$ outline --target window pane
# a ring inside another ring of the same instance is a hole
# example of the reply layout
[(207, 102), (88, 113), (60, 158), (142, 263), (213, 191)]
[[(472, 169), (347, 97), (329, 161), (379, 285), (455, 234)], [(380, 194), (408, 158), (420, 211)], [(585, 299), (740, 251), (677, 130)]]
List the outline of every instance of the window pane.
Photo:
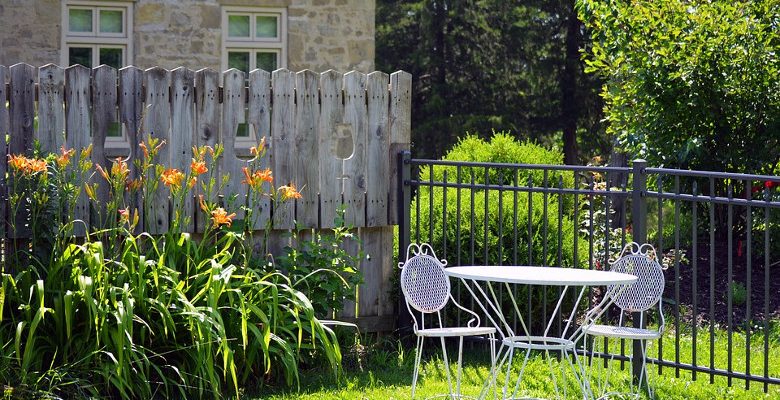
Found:
[(256, 37), (263, 38), (277, 38), (277, 28), (278, 18), (274, 16), (256, 16)]
[(93, 67), (92, 66), (92, 48), (86, 47), (69, 47), (69, 65), (80, 64), (89, 68)]
[(277, 69), (277, 54), (273, 52), (257, 52), (256, 57), (256, 64), (257, 68), (265, 70), (271, 72)]
[(92, 10), (82, 9), (69, 9), (69, 31), (74, 32), (93, 32), (92, 19)]
[(239, 123), (237, 127), (236, 137), (247, 137), (249, 136), (248, 125), (247, 123)]
[(232, 15), (228, 17), (228, 36), (233, 37), (250, 37), (250, 23), (249, 16), (245, 15)]
[(99, 64), (105, 64), (118, 69), (123, 66), (122, 57), (122, 48), (99, 48)]
[(117, 122), (112, 122), (114, 123), (109, 123), (107, 130), (107, 137), (121, 137), (122, 135), (122, 128), (121, 124)]
[(247, 73), (249, 72), (249, 52), (232, 52), (228, 52), (228, 69), (235, 68), (244, 72)]
[(99, 15), (100, 19), (99, 24), (101, 33), (123, 33), (123, 22), (122, 11), (118, 10), (101, 10)]

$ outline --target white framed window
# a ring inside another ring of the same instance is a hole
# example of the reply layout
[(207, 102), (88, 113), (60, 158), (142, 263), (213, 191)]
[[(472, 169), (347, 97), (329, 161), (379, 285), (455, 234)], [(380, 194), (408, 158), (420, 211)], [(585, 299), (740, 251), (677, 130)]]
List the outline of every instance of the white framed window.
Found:
[[(131, 64), (133, 51), (132, 33), (133, 22), (132, 1), (101, 1), (67, 0), (62, 2), (61, 65), (66, 67), (77, 63), (92, 68), (104, 64), (118, 69)], [(106, 143), (106, 149), (111, 156), (124, 154), (129, 147), (126, 135), (120, 123), (111, 123), (108, 128)]]
[(132, 43), (132, 2), (120, 1), (85, 1), (69, 0), (62, 3), (62, 24), (61, 63), (64, 67), (78, 63), (91, 68), (104, 64), (109, 65), (118, 69), (130, 64), (133, 52)]
[(286, 67), (287, 29), (287, 13), (285, 8), (266, 8), (222, 7), (222, 51), (221, 61), (223, 70), (234, 68), (241, 70), (247, 73), (255, 69), (263, 69), (270, 72), (276, 69)]
[[(222, 32), (221, 65), (223, 71), (232, 68), (240, 70), (247, 74), (254, 69), (261, 69), (271, 72), (279, 68), (287, 68), (287, 10), (283, 8), (274, 8), (236, 7), (224, 6), (222, 10), (221, 20)], [(237, 143), (240, 148), (251, 146), (256, 140), (253, 133), (249, 132), (247, 124), (240, 124), (237, 133)]]

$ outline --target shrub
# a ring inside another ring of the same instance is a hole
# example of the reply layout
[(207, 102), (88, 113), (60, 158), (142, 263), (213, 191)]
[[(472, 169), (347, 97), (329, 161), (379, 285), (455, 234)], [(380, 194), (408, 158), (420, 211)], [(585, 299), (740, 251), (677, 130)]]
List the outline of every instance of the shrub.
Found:
[[(416, 201), (420, 202), (419, 215), (414, 204), (411, 211), (413, 228), (419, 218), (421, 239), (425, 240), (432, 226), (434, 237), (427, 237), (433, 247), (439, 250), (447, 249), (447, 255), (451, 262), (459, 261), (463, 264), (535, 264), (573, 266), (574, 223), (565, 210), (573, 208), (572, 199), (552, 194), (535, 193), (530, 196), (531, 208), (529, 212), (529, 193), (523, 192), (489, 190), (487, 200), (483, 189), (451, 188), (446, 189), (446, 204), (444, 200), (444, 190), (422, 186), (418, 192)], [(543, 148), (533, 143), (519, 143), (506, 133), (496, 133), (489, 142), (474, 136), (467, 136), (445, 155), (444, 160), (525, 164), (562, 164), (563, 155)], [(485, 180), (485, 167), (462, 167), (459, 180), (456, 166), (434, 166), (432, 170), (425, 165), (419, 172), (422, 180), (443, 181), (446, 172), (448, 183), (478, 184), (515, 185), (515, 168), (489, 168)], [(573, 176), (559, 171), (550, 171), (545, 182), (544, 171), (533, 169), (517, 173), (517, 185), (522, 186), (530, 183), (534, 186), (569, 187), (573, 184)], [(454, 254), (459, 242), (460, 254)], [(471, 252), (472, 240), (474, 244), (473, 261)], [(532, 257), (529, 259), (529, 241)], [(460, 204), (458, 204), (458, 191), (460, 191)], [(475, 200), (471, 208), (472, 193)], [(515, 238), (514, 229), (515, 225), (518, 231)], [(446, 216), (447, 225), (442, 224)], [(558, 249), (562, 255), (558, 260)]]

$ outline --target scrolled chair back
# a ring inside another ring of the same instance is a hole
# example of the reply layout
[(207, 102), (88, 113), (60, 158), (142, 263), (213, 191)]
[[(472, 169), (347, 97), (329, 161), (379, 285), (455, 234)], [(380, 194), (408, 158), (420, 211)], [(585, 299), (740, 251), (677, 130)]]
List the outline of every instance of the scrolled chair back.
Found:
[(449, 299), (451, 286), (450, 281), (444, 269), (448, 261), (438, 259), (430, 245), (411, 243), (407, 249), (407, 260), (398, 264), (401, 269), (400, 285), (408, 305), (418, 311), (424, 313), (432, 313), (441, 310), (447, 303)]
[(622, 290), (618, 290), (613, 286), (609, 288), (610, 292), (614, 291), (613, 299), (615, 304), (623, 310), (631, 312), (642, 312), (648, 310), (659, 302), (664, 291), (665, 284), (663, 269), (659, 263), (655, 250), (651, 245), (647, 244), (640, 245), (633, 242), (625, 246), (619, 258), (612, 263), (610, 270), (616, 272), (630, 274), (636, 276), (637, 280)]

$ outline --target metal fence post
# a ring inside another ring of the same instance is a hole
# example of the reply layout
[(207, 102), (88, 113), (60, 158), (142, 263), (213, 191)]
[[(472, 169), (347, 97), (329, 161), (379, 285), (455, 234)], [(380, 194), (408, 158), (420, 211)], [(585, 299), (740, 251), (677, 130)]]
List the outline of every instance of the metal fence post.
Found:
[[(398, 185), (397, 197), (398, 233), (399, 238), (398, 257), (399, 262), (404, 260), (406, 256), (406, 250), (410, 242), (410, 227), (411, 219), (410, 215), (411, 205), (411, 187), (410, 183), (411, 179), (411, 152), (407, 150), (398, 153), (397, 156)], [(412, 321), (405, 304), (404, 296), (400, 289), (400, 284), (397, 289), (398, 299), (398, 317), (397, 326), (399, 330), (404, 330), (411, 329)]]
[[(632, 229), (633, 241), (640, 244), (647, 243), (647, 205), (646, 196), (647, 186), (646, 161), (642, 159), (637, 159), (633, 161), (632, 216)], [(637, 356), (643, 355), (643, 341), (639, 340), (633, 340), (633, 347), (632, 369), (634, 381), (641, 385), (645, 384), (639, 381), (640, 377), (646, 376), (646, 372), (641, 370), (643, 366), (642, 359)], [(633, 313), (633, 326), (636, 328), (644, 328), (639, 313)]]

